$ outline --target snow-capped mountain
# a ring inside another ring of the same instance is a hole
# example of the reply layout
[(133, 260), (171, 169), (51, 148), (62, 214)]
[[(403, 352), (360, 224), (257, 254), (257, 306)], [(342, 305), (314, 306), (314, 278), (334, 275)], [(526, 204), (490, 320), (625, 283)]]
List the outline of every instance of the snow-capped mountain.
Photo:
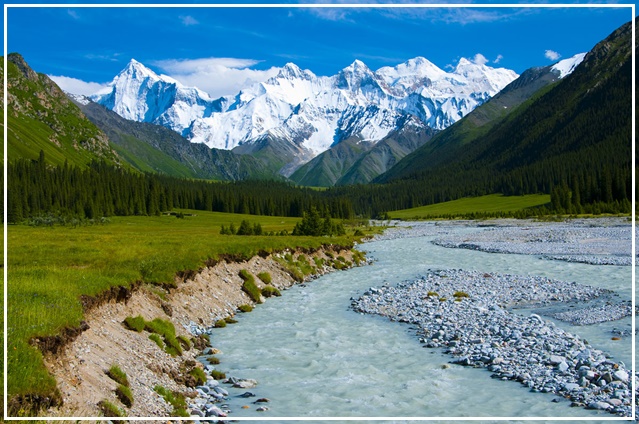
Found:
[(586, 55), (586, 53), (580, 53), (568, 58), (560, 61), (551, 67), (551, 70), (558, 74), (560, 79), (562, 79), (573, 72), (576, 67), (582, 62)]
[(197, 88), (185, 87), (172, 78), (157, 74), (134, 60), (103, 90), (90, 97), (94, 100), (113, 110), (124, 118), (159, 124), (177, 131), (193, 142), (204, 143), (210, 147), (229, 149), (269, 137), (285, 140), (305, 152), (305, 157), (312, 157), (347, 139), (354, 137), (362, 141), (373, 142), (381, 140), (405, 122), (408, 116), (415, 116), (423, 125), (436, 129), (443, 129), (455, 122), (486, 101), (519, 76), (513, 71), (502, 68), (493, 68), (461, 59), (453, 72), (446, 72), (424, 58), (419, 57), (393, 67), (384, 67), (374, 72), (358, 59), (332, 77), (318, 76), (291, 63), (285, 65), (274, 78), (247, 87), (234, 96), (214, 100)]

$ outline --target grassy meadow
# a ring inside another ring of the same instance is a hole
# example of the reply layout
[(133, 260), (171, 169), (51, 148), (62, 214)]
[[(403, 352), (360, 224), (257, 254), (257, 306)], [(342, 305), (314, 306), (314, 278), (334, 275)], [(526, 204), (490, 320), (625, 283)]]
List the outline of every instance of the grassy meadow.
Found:
[(546, 204), (550, 202), (550, 195), (541, 194), (518, 196), (505, 196), (501, 194), (492, 194), (478, 197), (466, 198), (425, 206), (407, 209), (388, 212), (389, 216), (394, 219), (410, 220), (413, 219), (424, 219), (448, 216), (463, 216), (467, 214), (482, 213), (513, 212), (529, 208)]
[[(273, 217), (191, 211), (182, 212), (195, 214), (178, 220), (175, 216), (133, 217), (113, 217), (108, 224), (72, 228), (67, 226), (41, 227), (14, 225), (8, 227), (8, 388), (9, 396), (33, 394), (47, 396), (55, 392), (56, 383), (44, 368), (41, 351), (29, 344), (31, 337), (57, 334), (65, 327), (78, 326), (83, 317), (82, 306), (79, 299), (80, 295), (94, 295), (115, 285), (127, 285), (138, 280), (149, 282), (172, 282), (177, 271), (201, 268), (206, 260), (222, 254), (232, 254), (250, 257), (262, 250), (275, 251), (290, 247), (317, 247), (323, 243), (350, 244), (354, 236), (332, 237), (255, 236), (220, 235), (220, 228), (232, 223), (238, 228), (242, 219), (261, 224), (264, 232), (291, 231), (300, 218)], [(347, 233), (352, 235), (355, 229), (347, 229)]]

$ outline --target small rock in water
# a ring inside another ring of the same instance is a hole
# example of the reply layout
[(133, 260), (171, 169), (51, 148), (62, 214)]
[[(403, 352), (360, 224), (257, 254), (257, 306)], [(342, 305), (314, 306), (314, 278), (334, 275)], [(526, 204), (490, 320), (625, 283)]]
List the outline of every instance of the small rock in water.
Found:
[(260, 403), (267, 403), (271, 401), (267, 398), (260, 398), (258, 399), (254, 402), (255, 404)]
[(269, 408), (265, 406), (262, 406), (258, 408), (257, 407), (256, 411), (262, 412), (270, 410), (269, 409)]
[(250, 392), (246, 392), (238, 396), (239, 397), (246, 398), (253, 397), (257, 396), (254, 393)]
[(249, 388), (253, 388), (257, 386), (257, 381), (253, 379), (241, 379), (233, 383), (233, 387), (246, 389)]

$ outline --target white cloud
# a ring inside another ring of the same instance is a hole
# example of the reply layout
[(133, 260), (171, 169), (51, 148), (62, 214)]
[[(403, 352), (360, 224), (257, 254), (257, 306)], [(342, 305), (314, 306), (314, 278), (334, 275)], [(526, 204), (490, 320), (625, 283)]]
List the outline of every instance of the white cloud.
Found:
[(74, 78), (65, 76), (59, 76), (49, 75), (49, 77), (63, 90), (73, 94), (85, 95), (89, 95), (93, 94), (107, 86), (106, 84), (102, 84), (93, 82), (86, 82), (79, 79)]
[(200, 23), (196, 19), (189, 15), (180, 15), (179, 18), (184, 26), (190, 26), (197, 25)]
[(488, 62), (489, 62), (487, 58), (481, 54), (479, 53), (478, 53), (472, 58), (472, 62), (479, 65), (484, 65)]
[(546, 50), (545, 53), (545, 57), (550, 60), (554, 61), (558, 60), (561, 56), (560, 54), (552, 50)]
[(499, 54), (498, 55), (494, 60), (493, 63), (498, 64), (503, 59), (503, 55)]
[(278, 74), (279, 68), (272, 67), (266, 70), (251, 69), (251, 67), (257, 65), (260, 61), (252, 59), (228, 58), (203, 58), (199, 59), (173, 59), (156, 61), (151, 64), (163, 70), (167, 75), (179, 81), (186, 86), (195, 86), (205, 91), (214, 98), (226, 95), (233, 95), (246, 86), (255, 83), (264, 81)]

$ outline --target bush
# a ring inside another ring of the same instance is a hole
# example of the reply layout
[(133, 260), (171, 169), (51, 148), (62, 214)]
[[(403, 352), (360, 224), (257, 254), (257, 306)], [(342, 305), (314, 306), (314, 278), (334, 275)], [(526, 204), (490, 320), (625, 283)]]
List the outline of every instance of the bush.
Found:
[(269, 272), (262, 272), (257, 274), (257, 277), (266, 284), (271, 284), (272, 282), (272, 278)]
[(131, 391), (129, 387), (120, 384), (116, 389), (115, 393), (118, 398), (125, 406), (130, 407), (132, 406), (133, 402), (133, 396)]
[(214, 327), (217, 328), (222, 328), (226, 327), (227, 323), (224, 319), (220, 319), (214, 323)]
[(101, 400), (97, 405), (102, 412), (105, 417), (125, 417), (126, 415), (123, 410), (107, 400)]
[(119, 366), (113, 364), (107, 372), (107, 375), (113, 380), (118, 383), (128, 387), (129, 385), (128, 379), (125, 372), (121, 370)]
[(211, 377), (215, 379), (216, 380), (222, 380), (226, 378), (226, 374), (217, 370), (212, 370), (210, 373)]
[(247, 304), (243, 304), (238, 306), (238, 310), (244, 313), (250, 312), (254, 309), (253, 308), (251, 305)]
[(146, 323), (146, 322), (142, 316), (139, 315), (135, 317), (127, 317), (124, 321), (125, 326), (130, 330), (136, 331), (137, 332), (141, 332), (145, 329)]
[(281, 296), (281, 292), (275, 287), (270, 285), (265, 285), (267, 286), (263, 287), (261, 292), (264, 297), (268, 298), (274, 296)]

